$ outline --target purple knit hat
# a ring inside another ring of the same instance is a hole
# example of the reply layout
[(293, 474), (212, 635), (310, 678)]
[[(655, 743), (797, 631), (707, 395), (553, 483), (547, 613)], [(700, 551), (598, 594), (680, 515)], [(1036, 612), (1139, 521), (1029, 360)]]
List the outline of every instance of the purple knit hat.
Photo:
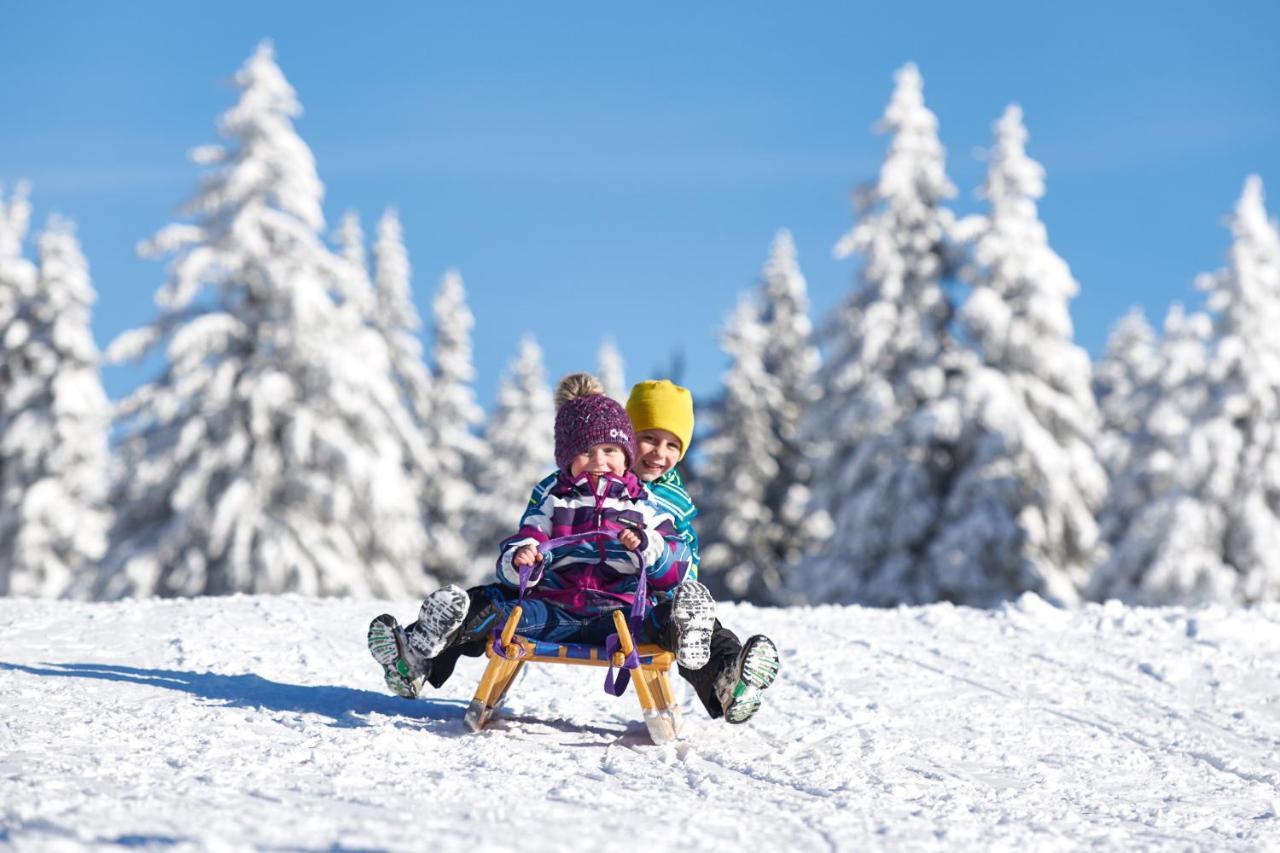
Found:
[(555, 426), (555, 460), (560, 469), (568, 473), (573, 457), (599, 444), (612, 443), (622, 447), (626, 460), (626, 468), (629, 469), (635, 454), (635, 442), (629, 417), (620, 403), (603, 394), (593, 394), (574, 398), (562, 403), (557, 412)]

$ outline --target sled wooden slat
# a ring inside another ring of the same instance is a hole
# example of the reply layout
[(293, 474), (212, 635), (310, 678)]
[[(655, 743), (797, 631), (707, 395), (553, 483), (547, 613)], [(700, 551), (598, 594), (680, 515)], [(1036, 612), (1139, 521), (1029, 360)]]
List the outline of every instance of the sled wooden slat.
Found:
[(650, 737), (657, 744), (667, 743), (679, 736), (683, 721), (667, 675), (675, 660), (675, 654), (651, 643), (635, 646), (623, 610), (614, 611), (613, 616), (621, 647), (610, 659), (603, 647), (531, 641), (514, 634), (523, 609), (516, 605), (507, 619), (499, 641), (506, 656), (497, 653), (491, 645), (486, 648), (487, 666), (465, 716), (465, 723), (474, 731), (482, 730), (497, 707), (501, 704), (516, 676), (526, 663), (545, 663), (603, 667), (612, 665), (619, 668), (634, 648), (639, 660), (640, 666), (631, 672), (631, 678)]

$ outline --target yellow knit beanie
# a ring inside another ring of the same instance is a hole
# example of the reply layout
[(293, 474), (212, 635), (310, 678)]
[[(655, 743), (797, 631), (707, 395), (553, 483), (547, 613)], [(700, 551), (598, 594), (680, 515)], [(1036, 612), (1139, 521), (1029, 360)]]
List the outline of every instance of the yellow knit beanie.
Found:
[(693, 401), (690, 391), (667, 380), (649, 380), (635, 384), (631, 390), (626, 409), (636, 433), (651, 429), (662, 429), (673, 433), (681, 442), (681, 460), (688, 451), (693, 435), (694, 424)]

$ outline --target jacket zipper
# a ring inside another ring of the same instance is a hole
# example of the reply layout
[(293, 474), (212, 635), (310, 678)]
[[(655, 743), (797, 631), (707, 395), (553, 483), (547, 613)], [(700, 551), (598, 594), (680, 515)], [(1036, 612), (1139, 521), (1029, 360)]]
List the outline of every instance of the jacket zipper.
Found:
[[(609, 482), (603, 477), (599, 477), (596, 481), (594, 492), (594, 496), (596, 507), (596, 521), (595, 526), (598, 531), (603, 531), (603, 495)], [(605, 543), (603, 539), (597, 539), (597, 549), (601, 563), (607, 563), (607, 553)]]

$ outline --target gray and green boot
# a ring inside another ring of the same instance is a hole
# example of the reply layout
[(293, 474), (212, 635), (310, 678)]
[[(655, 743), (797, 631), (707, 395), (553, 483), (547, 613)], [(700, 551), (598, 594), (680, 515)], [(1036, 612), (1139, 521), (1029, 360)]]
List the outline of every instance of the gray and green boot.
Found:
[(373, 659), (383, 667), (385, 683), (397, 695), (411, 699), (416, 698), (429, 671), (430, 661), (425, 660), (408, 646), (404, 630), (393, 616), (383, 613), (370, 623), (367, 637), (368, 647)]
[(779, 656), (775, 645), (770, 639), (762, 635), (756, 635), (749, 638), (743, 646), (734, 665), (725, 669), (718, 678), (715, 687), (715, 692), (722, 705), (726, 722), (733, 724), (745, 723), (760, 709), (763, 691), (773, 683), (779, 671)]

